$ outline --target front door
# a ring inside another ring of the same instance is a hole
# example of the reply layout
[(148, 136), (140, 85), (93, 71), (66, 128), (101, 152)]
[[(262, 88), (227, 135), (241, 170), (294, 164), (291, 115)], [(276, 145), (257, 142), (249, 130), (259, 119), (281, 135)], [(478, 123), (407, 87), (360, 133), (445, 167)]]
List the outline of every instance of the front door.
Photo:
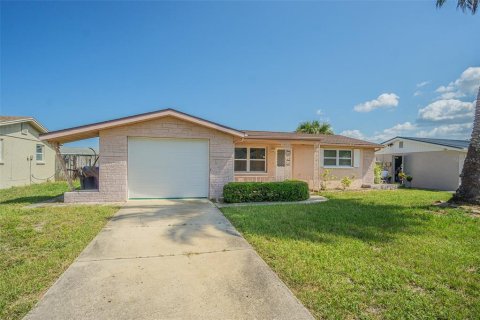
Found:
[(284, 180), (289, 178), (288, 175), (287, 171), (289, 166), (291, 150), (289, 149), (281, 148), (283, 149), (277, 149), (276, 152), (276, 180), (279, 181), (284, 181)]
[(394, 182), (400, 182), (399, 173), (402, 172), (403, 172), (403, 156), (394, 156)]

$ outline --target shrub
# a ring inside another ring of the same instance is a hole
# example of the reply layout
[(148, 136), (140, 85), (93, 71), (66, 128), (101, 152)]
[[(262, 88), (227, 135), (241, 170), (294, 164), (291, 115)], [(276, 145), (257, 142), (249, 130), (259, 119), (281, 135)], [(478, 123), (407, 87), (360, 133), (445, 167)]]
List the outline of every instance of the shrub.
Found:
[(352, 183), (354, 178), (355, 178), (354, 176), (350, 177), (346, 176), (342, 178), (341, 182), (343, 189), (344, 190), (346, 190)]
[(407, 175), (406, 179), (409, 183), (410, 182), (413, 180), (413, 177), (409, 175)]
[(325, 169), (321, 175), (322, 179), (321, 184), (321, 190), (322, 190), (326, 191), (328, 186), (328, 181), (333, 180), (334, 180), (337, 178), (333, 175), (332, 175), (330, 170), (326, 169)]
[(276, 182), (232, 182), (225, 185), (223, 191), (224, 201), (228, 203), (250, 202), (273, 201), (299, 201), (309, 199), (309, 191), (308, 184), (302, 181), (288, 180), (290, 181)]
[(374, 168), (374, 182), (375, 184), (379, 184), (381, 183), (381, 179), (382, 167), (379, 163), (377, 163)]

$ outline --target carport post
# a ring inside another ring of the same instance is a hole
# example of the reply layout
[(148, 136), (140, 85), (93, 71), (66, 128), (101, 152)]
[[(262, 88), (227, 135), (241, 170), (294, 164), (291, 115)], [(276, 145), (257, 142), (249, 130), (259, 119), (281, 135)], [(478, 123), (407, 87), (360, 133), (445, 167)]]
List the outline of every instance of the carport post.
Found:
[(68, 173), (64, 159), (61, 155), (60, 150), (60, 144), (58, 143), (54, 143), (54, 145), (53, 145), (55, 150), (57, 161), (59, 161), (60, 164), (63, 172), (67, 180), (68, 185), (70, 189), (70, 191), (75, 191), (75, 186), (74, 188), (73, 182), (69, 174)]

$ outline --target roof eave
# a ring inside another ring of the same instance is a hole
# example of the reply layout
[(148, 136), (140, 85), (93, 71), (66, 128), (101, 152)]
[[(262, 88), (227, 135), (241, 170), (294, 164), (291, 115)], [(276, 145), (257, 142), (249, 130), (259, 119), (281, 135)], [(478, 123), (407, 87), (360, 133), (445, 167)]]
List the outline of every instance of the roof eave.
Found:
[[(40, 136), (40, 140), (61, 143), (68, 142), (90, 138), (97, 137), (100, 131), (147, 121), (170, 116), (186, 121), (191, 122), (213, 129), (239, 137), (244, 137), (245, 133), (241, 131), (231, 128), (193, 116), (171, 109), (165, 109), (159, 111), (137, 115), (117, 119), (76, 127), (50, 132)], [(75, 137), (83, 137), (79, 139)]]

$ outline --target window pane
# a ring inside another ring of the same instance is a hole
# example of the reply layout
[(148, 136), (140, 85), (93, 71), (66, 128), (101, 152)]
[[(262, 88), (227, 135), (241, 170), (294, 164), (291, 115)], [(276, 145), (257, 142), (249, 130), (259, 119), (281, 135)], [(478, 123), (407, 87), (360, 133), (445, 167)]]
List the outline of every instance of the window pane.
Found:
[(324, 159), (324, 165), (327, 166), (336, 166), (336, 159)]
[(339, 153), (339, 157), (342, 158), (351, 158), (351, 151), (345, 150), (340, 150)]
[(235, 148), (235, 159), (247, 159), (247, 148)]
[(324, 150), (324, 157), (328, 157), (335, 158), (336, 156), (336, 150)]
[(37, 144), (36, 147), (36, 160), (39, 161), (43, 161), (43, 145)]
[(265, 159), (265, 149), (263, 148), (250, 148), (250, 159)]
[(234, 163), (234, 171), (239, 171), (239, 172), (248, 170), (247, 169), (247, 161), (245, 160), (235, 160)]
[(351, 159), (339, 159), (339, 165), (342, 166), (351, 166)]
[(277, 150), (277, 167), (285, 167), (285, 150)]
[(250, 163), (250, 171), (253, 172), (265, 172), (265, 161), (263, 160), (251, 160)]

